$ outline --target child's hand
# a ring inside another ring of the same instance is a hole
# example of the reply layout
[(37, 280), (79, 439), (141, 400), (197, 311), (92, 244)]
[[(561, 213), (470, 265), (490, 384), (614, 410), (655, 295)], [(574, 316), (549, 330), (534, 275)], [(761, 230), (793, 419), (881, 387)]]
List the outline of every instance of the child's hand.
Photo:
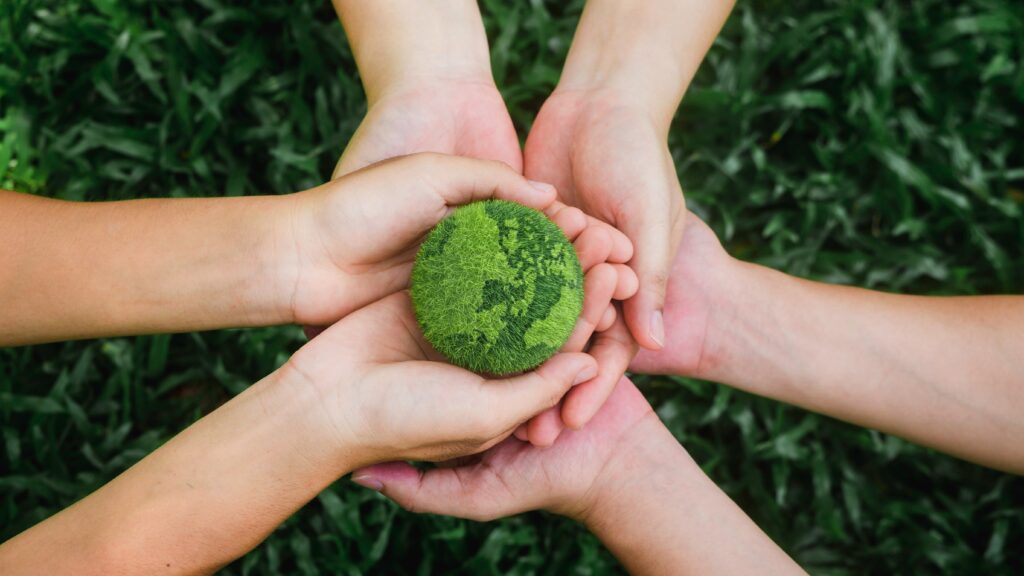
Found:
[(317, 421), (345, 470), (387, 460), (442, 460), (483, 451), (509, 435), (520, 423), (557, 402), (572, 385), (591, 379), (598, 372), (595, 359), (584, 353), (560, 353), (534, 371), (515, 377), (491, 380), (446, 363), (423, 340), (406, 291), (386, 297), (347, 316), (299, 350), (282, 370), (285, 380), (314, 388), (321, 407)]
[(671, 455), (680, 448), (667, 431), (663, 434), (652, 433), (652, 429), (665, 429), (642, 395), (628, 379), (622, 378), (595, 418), (582, 430), (564, 432), (550, 448), (538, 448), (512, 437), (480, 455), (476, 461), (453, 467), (439, 467), (423, 473), (402, 461), (381, 464), (354, 471), (353, 480), (362, 485), (378, 490), (408, 510), (449, 515), (483, 521), (538, 509), (543, 509), (585, 522), (599, 500), (617, 497), (616, 493), (629, 487), (615, 485), (623, 471), (633, 469), (633, 473), (643, 475), (647, 460), (636, 462), (640, 454), (654, 448), (655, 440), (664, 440)]
[[(278, 251), (291, 251), (285, 265), (274, 264), (279, 276), (275, 285), (294, 322), (318, 326), (329, 325), (354, 310), (407, 287), (412, 266), (421, 239), (457, 205), (488, 198), (508, 199), (546, 212), (576, 246), (585, 273), (600, 264), (614, 265), (615, 281), (625, 288), (612, 287), (614, 293), (628, 292), (636, 279), (623, 264), (633, 255), (631, 245), (621, 232), (555, 200), (555, 190), (549, 185), (530, 182), (501, 163), (434, 154), (421, 154), (385, 161), (295, 196), (292, 212), (278, 244)], [(609, 278), (607, 269), (598, 270), (599, 278)], [(590, 280), (588, 292), (600, 286)], [(599, 312), (595, 324), (603, 318)]]
[(457, 205), (488, 198), (502, 198), (542, 210), (549, 208), (555, 199), (555, 190), (549, 185), (532, 183), (501, 163), (432, 154), (418, 154), (379, 163), (295, 196), (294, 209), (284, 230), (279, 250), (289, 252), (290, 265), (278, 267), (284, 275), (277, 284), (282, 300), (289, 303), (291, 315), (295, 322), (307, 325), (329, 325), (349, 313), (406, 287), (419, 243), (424, 235)]

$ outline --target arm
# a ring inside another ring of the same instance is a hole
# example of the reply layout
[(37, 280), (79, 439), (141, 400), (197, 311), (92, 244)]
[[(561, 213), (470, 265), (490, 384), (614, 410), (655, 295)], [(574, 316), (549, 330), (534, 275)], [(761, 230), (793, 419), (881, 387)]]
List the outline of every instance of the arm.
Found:
[(858, 424), (882, 430), (978, 463), (1024, 474), (1024, 337), (1024, 296), (926, 297), (896, 295), (802, 280), (763, 267), (729, 259), (705, 224), (693, 219), (693, 232), (687, 231), (673, 272), (667, 306), (670, 328), (665, 351), (640, 354), (632, 367), (637, 370), (681, 374), (720, 382)]
[(277, 324), (291, 321), (287, 302), (282, 301), (283, 287), (274, 283), (283, 276), (276, 271), (284, 267), (285, 247), (273, 243), (286, 232), (280, 215), (293, 211), (292, 197), (261, 197), (201, 199), (159, 199), (103, 203), (74, 203), (0, 191), (0, 301), (19, 304), (0, 308), (0, 345), (14, 345), (75, 338)]
[(426, 356), (407, 294), (392, 295), (351, 314), (303, 347), (284, 367), (208, 415), (92, 495), (0, 546), (0, 574), (209, 574), (256, 546), (279, 524), (338, 477), (359, 466), (387, 459), (439, 460), (484, 450), (509, 434), (518, 423), (555, 403), (573, 383), (596, 374), (595, 360), (582, 353), (557, 355), (532, 373), (491, 381)]
[(406, 0), (383, 2), (368, 2), (357, 0), (333, 0), (334, 7), (342, 23), (353, 51), (368, 100), (372, 105), (390, 90), (425, 79), (468, 80), (484, 82), (490, 81), (491, 73), (487, 39), (477, 3), (472, 0), (441, 0), (429, 2)]
[(581, 519), (631, 574), (648, 575), (725, 574), (801, 574), (805, 573), (711, 480), (653, 414), (632, 431), (627, 439), (630, 454), (611, 460), (608, 469), (601, 475), (593, 505)]
[(622, 229), (637, 249), (631, 264), (640, 279), (640, 292), (625, 304), (626, 322), (637, 341), (647, 349), (658, 349), (664, 341), (663, 305), (665, 284), (682, 229), (684, 205), (681, 190), (667, 142), (670, 122), (696, 71), (731, 10), (732, 0), (661, 0), (638, 2), (619, 0), (589, 0), (586, 5), (557, 87), (542, 109), (530, 133), (524, 152), (526, 176), (555, 184), (564, 201)]
[(541, 508), (583, 522), (632, 573), (648, 575), (723, 574), (801, 574), (799, 567), (778, 548), (702, 471), (659, 420), (640, 392), (626, 379), (621, 379), (600, 411), (583, 430), (563, 432), (550, 448), (537, 448), (512, 437), (482, 455), (479, 462), (421, 472), (404, 463), (381, 464), (356, 471), (352, 480), (380, 491), (408, 509), (486, 520)]
[(454, 0), (369, 2), (357, 0), (334, 0), (334, 6), (345, 29), (357, 63), (367, 96), (368, 108), (366, 116), (346, 148), (335, 171), (335, 178), (381, 160), (412, 153), (429, 151), (501, 161), (517, 171), (522, 171), (522, 157), (514, 126), (492, 76), (487, 40), (478, 6), (473, 0)]
[(692, 79), (732, 9), (734, 0), (659, 0), (640, 2), (621, 0), (588, 0), (579, 24), (558, 85), (558, 91), (611, 92), (645, 110), (667, 138), (667, 129)]
[[(0, 345), (26, 344), (61, 339), (291, 323), (330, 324), (350, 312), (405, 287), (415, 251), (408, 250), (455, 205), (497, 195), (539, 209), (552, 208), (555, 194), (549, 186), (530, 183), (508, 168), (473, 160), (424, 154), (369, 169), (311, 190), (282, 197), (141, 200), (104, 203), (71, 203), (6, 192), (0, 194), (0, 301), (19, 304), (0, 307)], [(390, 204), (379, 201), (380, 190), (390, 190)]]
[[(564, 203), (579, 207), (591, 216), (610, 223), (626, 234), (635, 249), (628, 263), (639, 280), (639, 291), (622, 304), (622, 312), (634, 340), (649, 351), (661, 348), (665, 341), (664, 303), (667, 277), (684, 227), (685, 204), (667, 139), (673, 115), (698, 67), (732, 8), (732, 0), (661, 0), (638, 2), (619, 0), (590, 0), (586, 5), (558, 86), (537, 115), (523, 151), (526, 177), (555, 184)], [(558, 419), (532, 426), (521, 435), (539, 446), (551, 442), (565, 425), (576, 429), (586, 424), (609, 394), (617, 379), (604, 379), (597, 385), (582, 387), (569, 394)], [(632, 345), (618, 346), (621, 357), (633, 355)]]

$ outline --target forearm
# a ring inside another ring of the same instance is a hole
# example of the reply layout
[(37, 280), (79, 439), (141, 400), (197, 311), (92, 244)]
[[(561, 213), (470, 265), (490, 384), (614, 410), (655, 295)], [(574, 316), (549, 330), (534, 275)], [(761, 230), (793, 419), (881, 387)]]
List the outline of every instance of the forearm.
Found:
[(985, 465), (1024, 473), (1024, 340), (1024, 297), (975, 297), (949, 298), (901, 296), (799, 280), (758, 266), (744, 265), (740, 285), (750, 286), (727, 320), (717, 323), (722, 329), (709, 332), (708, 347), (717, 356), (707, 377), (861, 425), (879, 429)]
[(571, 47), (559, 85), (558, 90), (604, 90), (617, 93), (649, 111), (654, 122), (666, 130), (685, 92), (704, 57), (731, 11), (735, 0), (658, 0), (639, 2), (624, 0), (588, 0)]
[(639, 424), (632, 436), (641, 439), (630, 446), (628, 462), (618, 461), (602, 480), (603, 490), (584, 522), (623, 564), (631, 574), (655, 575), (714, 574), (791, 574), (802, 573), (799, 567), (752, 522), (702, 471), (658, 420), (653, 415)]
[(275, 285), (276, 279), (283, 278), (287, 263), (277, 257), (290, 247), (275, 244), (287, 231), (279, 230), (290, 206), (289, 197), (264, 197), (197, 199), (159, 199), (101, 203), (65, 202), (0, 191), (0, 301), (10, 304), (0, 308), (0, 345), (16, 345), (64, 339), (277, 324), (290, 321), (288, 303), (282, 301), (288, 287)]
[(92, 495), (0, 546), (0, 572), (15, 574), (208, 574), (256, 546), (279, 524), (348, 469), (343, 457), (334, 458), (326, 447), (334, 440), (316, 420), (322, 410), (312, 388), (282, 376), (280, 371), (261, 381), (182, 433)]
[(492, 81), (487, 39), (477, 4), (472, 0), (397, 0), (384, 2), (356, 0), (332, 0), (350, 42), (368, 98), (371, 104), (389, 90), (428, 78), (432, 79)]

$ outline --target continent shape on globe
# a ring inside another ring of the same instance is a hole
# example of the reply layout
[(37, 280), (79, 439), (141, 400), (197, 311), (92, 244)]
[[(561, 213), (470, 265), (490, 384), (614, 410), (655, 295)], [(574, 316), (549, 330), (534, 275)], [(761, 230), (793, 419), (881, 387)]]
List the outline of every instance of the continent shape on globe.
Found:
[(583, 274), (575, 249), (559, 228), (541, 212), (512, 202), (491, 200), (469, 204), (457, 209), (433, 229), (420, 249), (413, 269), (411, 295), (417, 319), (427, 341), (456, 365), (478, 372), (503, 375), (535, 368), (558, 351), (571, 334), (583, 305)]

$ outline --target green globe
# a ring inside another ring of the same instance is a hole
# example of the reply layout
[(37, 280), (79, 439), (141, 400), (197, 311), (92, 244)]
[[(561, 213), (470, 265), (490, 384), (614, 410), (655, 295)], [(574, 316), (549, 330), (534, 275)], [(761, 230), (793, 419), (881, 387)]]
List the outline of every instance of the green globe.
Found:
[(419, 251), (412, 272), (411, 296), (417, 320), (427, 340), (454, 364), (476, 372), (504, 375), (535, 368), (556, 353), (568, 339), (582, 310), (583, 298), (583, 274), (575, 249), (557, 226), (539, 211), (509, 201), (489, 200), (474, 203), (458, 208), (431, 231)]

